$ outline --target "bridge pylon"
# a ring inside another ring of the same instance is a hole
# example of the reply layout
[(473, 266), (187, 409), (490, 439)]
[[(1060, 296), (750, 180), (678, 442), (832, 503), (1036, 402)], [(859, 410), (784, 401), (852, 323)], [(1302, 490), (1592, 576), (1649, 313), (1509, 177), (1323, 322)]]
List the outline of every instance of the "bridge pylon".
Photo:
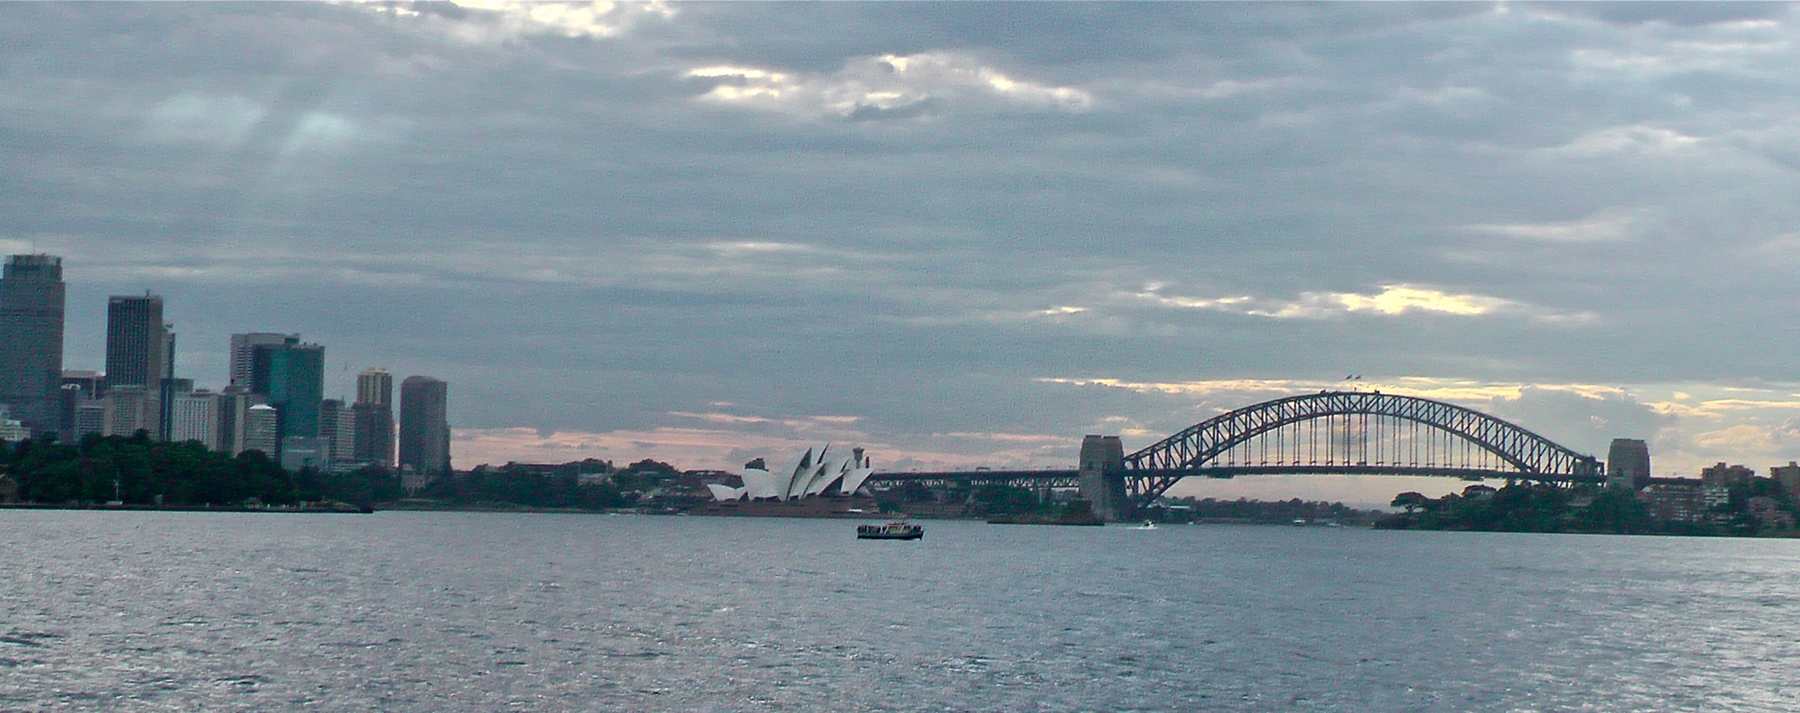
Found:
[(1124, 471), (1124, 453), (1119, 436), (1084, 435), (1079, 460), (1079, 493), (1090, 505), (1094, 514), (1102, 520), (1115, 522), (1127, 520), (1134, 515), (1133, 504), (1126, 494)]

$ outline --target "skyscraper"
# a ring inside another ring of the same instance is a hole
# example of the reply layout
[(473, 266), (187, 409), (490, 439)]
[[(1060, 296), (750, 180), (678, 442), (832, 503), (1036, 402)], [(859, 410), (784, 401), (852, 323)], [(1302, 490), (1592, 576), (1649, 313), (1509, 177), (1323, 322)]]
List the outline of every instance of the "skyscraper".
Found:
[(280, 412), (279, 438), (318, 438), (320, 431), (319, 410), (323, 392), (324, 347), (313, 344), (288, 343), (280, 346), (258, 348), (258, 355), (268, 353), (268, 403)]
[(357, 382), (357, 399), (352, 408), (354, 419), (354, 460), (390, 467), (394, 466), (394, 416), (392, 404), (393, 379), (386, 370), (371, 368), (359, 374)]
[(275, 408), (265, 404), (257, 404), (246, 409), (243, 424), (241, 444), (243, 451), (257, 450), (273, 459), (277, 449), (279, 416)]
[(108, 387), (125, 386), (140, 386), (154, 394), (167, 370), (165, 364), (168, 341), (163, 315), (163, 303), (160, 297), (147, 293), (142, 296), (114, 296), (109, 299), (106, 345), (106, 378)]
[(255, 348), (261, 346), (278, 346), (290, 343), (299, 343), (300, 334), (286, 334), (262, 332), (231, 334), (229, 350), (229, 385), (251, 388), (253, 383), (253, 369)]
[(391, 374), (384, 369), (374, 368), (369, 368), (360, 373), (357, 380), (357, 396), (356, 403), (364, 403), (382, 406), (391, 407), (392, 400), (393, 383)]
[(198, 441), (211, 450), (221, 450), (220, 431), (221, 420), (218, 412), (221, 401), (219, 394), (204, 390), (175, 393), (170, 400), (169, 440), (173, 442)]
[(272, 360), (276, 351), (299, 345), (301, 340), (298, 335), (283, 336), (279, 343), (258, 342), (249, 345), (249, 376), (246, 382), (232, 384), (236, 386), (246, 386), (251, 392), (267, 395), (271, 389)]
[[(176, 353), (176, 337), (173, 324), (164, 323), (162, 358), (158, 365), (161, 370), (157, 395), (158, 409), (158, 423), (157, 439), (163, 441), (172, 441), (173, 407), (178, 385), (174, 375), (174, 365)], [(189, 391), (193, 389), (191, 380), (180, 380), (187, 382), (178, 390)]]
[(402, 468), (410, 466), (417, 472), (434, 475), (450, 467), (449, 428), (447, 421), (447, 383), (434, 378), (425, 376), (410, 376), (402, 382), (400, 400), (401, 412), (399, 442), (399, 463)]
[(320, 411), (320, 431), (319, 438), (323, 449), (322, 460), (327, 463), (354, 461), (355, 457), (354, 450), (355, 430), (354, 413), (341, 399), (326, 399), (321, 402)]
[(60, 393), (63, 344), (65, 294), (60, 257), (45, 255), (13, 255), (8, 258), (0, 275), (0, 403), (8, 404), (14, 416), (33, 432), (53, 431), (59, 428)]
[(265, 395), (251, 393), (246, 386), (234, 385), (225, 388), (219, 395), (219, 430), (220, 450), (235, 455), (249, 449), (245, 442), (250, 436), (252, 414), (248, 411), (255, 406), (265, 403)]

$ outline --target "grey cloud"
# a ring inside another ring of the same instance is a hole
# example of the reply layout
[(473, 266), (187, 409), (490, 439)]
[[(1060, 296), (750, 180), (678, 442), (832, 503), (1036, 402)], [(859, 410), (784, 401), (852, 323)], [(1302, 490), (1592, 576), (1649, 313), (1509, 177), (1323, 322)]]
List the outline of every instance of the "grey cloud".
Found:
[(1627, 26), (1651, 23), (1663, 23), (1680, 26), (1699, 26), (1746, 21), (1783, 19), (1790, 15), (1792, 7), (1790, 3), (1764, 2), (1696, 3), (1690, 2), (1655, 2), (1633, 3), (1599, 2), (1554, 2), (1525, 4), (1533, 9), (1559, 15), (1588, 18)]
[[(457, 426), (598, 432), (676, 425), (669, 414), (728, 399), (767, 414), (855, 413), (872, 439), (930, 451), (935, 432), (1071, 433), (1123, 416), (1154, 432), (1198, 421), (1195, 404), (1033, 383), (1036, 376), (1082, 374), (1149, 380), (1383, 372), (1529, 381), (1728, 381), (1791, 376), (1793, 290), (1777, 255), (1797, 226), (1794, 49), (1780, 45), (1788, 15), (1763, 12), (1775, 31), (1697, 20), (1712, 9), (1656, 6), (1661, 22), (1533, 21), (1529, 12), (1588, 13), (1593, 9), (1458, 5), (686, 5), (607, 37), (526, 31), (478, 43), (445, 31), (448, 23), (492, 24), (488, 14), (417, 18), (323, 5), (14, 5), (0, 9), (0, 237), (70, 255), (72, 366), (97, 361), (105, 294), (153, 288), (167, 293), (195, 377), (218, 381), (225, 334), (246, 329), (300, 330), (327, 343), (335, 373), (374, 363), (451, 378)], [(1022, 107), (923, 86), (908, 103), (847, 103), (841, 112), (783, 113), (703, 100), (716, 85), (754, 86), (747, 77), (689, 77), (699, 66), (753, 67), (827, 85), (878, 69), (871, 58), (936, 54), (1039, 87), (1079, 89), (1093, 100), (1078, 111)], [(1419, 312), (1276, 321), (1226, 310), (1176, 309), (1127, 298), (1154, 281), (1173, 296), (1301, 301), (1302, 294), (1371, 296), (1394, 284), (1493, 298), (1537, 310), (1479, 321)], [(1573, 400), (1520, 416), (1545, 423), (1554, 409), (1606, 414), (1612, 406)], [(1574, 324), (1527, 318), (1533, 313), (1594, 316)]]

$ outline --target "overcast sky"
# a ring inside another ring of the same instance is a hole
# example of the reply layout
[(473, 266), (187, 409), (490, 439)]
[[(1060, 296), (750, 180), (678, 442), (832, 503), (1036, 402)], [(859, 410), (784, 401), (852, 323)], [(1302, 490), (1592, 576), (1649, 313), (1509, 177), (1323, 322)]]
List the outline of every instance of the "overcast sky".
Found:
[[(1800, 172), (1800, 16), (1784, 5), (685, 4), (522, 6), (458, 5), (0, 4), (0, 250), (63, 254), (69, 283), (68, 367), (101, 366), (106, 294), (157, 290), (178, 330), (180, 374), (221, 385), (230, 332), (297, 331), (327, 347), (331, 393), (349, 395), (354, 372), (371, 365), (450, 381), (456, 462), (661, 457), (688, 467), (724, 467), (821, 443), (864, 444), (887, 466), (1070, 466), (1083, 433), (1120, 433), (1131, 450), (1226, 409), (1364, 374), (1367, 386), (1446, 399), (1497, 414), (1602, 458), (1612, 436), (1648, 438), (1659, 475), (1726, 459), (1762, 468), (1800, 455)], [(1386, 499), (1394, 481), (1293, 480), (1186, 484), (1178, 492)]]

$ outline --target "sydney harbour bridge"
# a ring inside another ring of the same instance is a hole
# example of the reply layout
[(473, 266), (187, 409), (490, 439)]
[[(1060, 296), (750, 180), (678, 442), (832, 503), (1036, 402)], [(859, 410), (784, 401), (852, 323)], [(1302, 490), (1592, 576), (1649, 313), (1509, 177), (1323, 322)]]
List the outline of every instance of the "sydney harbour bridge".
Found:
[(1034, 488), (1078, 488), (1099, 516), (1113, 521), (1130, 517), (1137, 508), (1150, 504), (1183, 478), (1318, 474), (1440, 476), (1467, 479), (1506, 479), (1561, 484), (1605, 481), (1602, 463), (1510, 422), (1465, 407), (1423, 398), (1363, 391), (1325, 391), (1263, 402), (1218, 415), (1127, 455), (1118, 436), (1086, 435), (1076, 468), (1068, 470), (984, 470), (949, 472), (886, 472), (873, 474), (872, 481), (975, 485), (1001, 484)]

